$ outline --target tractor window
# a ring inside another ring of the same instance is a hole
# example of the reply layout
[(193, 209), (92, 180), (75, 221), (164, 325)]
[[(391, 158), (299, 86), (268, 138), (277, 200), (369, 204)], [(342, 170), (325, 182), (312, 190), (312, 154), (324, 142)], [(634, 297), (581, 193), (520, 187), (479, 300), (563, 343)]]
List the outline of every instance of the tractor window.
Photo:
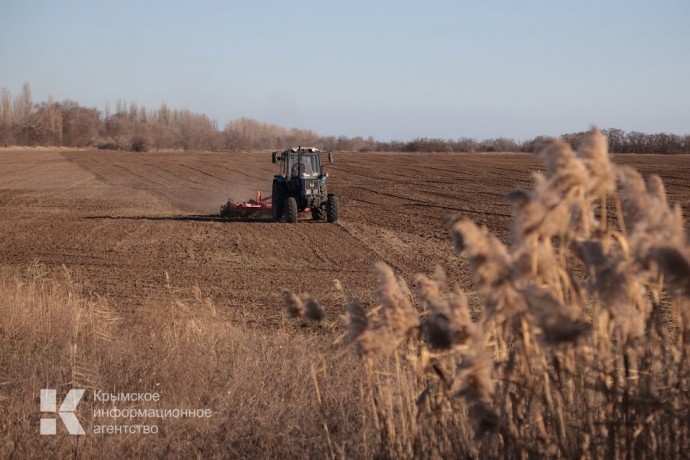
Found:
[(302, 172), (304, 176), (318, 176), (320, 172), (319, 169), (319, 163), (317, 155), (302, 155)]
[(292, 177), (299, 176), (300, 172), (300, 164), (301, 168), (302, 177), (314, 177), (320, 175), (319, 158), (315, 155), (303, 154), (300, 158), (296, 155), (290, 159), (292, 164), (290, 173)]

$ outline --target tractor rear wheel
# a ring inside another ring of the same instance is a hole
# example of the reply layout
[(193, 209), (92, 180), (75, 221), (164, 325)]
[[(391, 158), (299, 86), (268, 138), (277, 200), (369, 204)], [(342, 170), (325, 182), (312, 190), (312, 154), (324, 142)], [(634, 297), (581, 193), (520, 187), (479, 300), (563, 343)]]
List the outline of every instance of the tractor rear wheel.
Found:
[(339, 201), (337, 195), (329, 195), (328, 197), (326, 209), (327, 219), (328, 222), (332, 223), (337, 221), (339, 217)]
[(297, 203), (295, 197), (290, 196), (285, 199), (285, 212), (284, 214), (285, 222), (290, 223), (295, 223), (297, 220), (298, 210)]
[(284, 196), (283, 198), (282, 188), (276, 183), (274, 183), (272, 189), (272, 217), (273, 221), (277, 222), (281, 220), (283, 216)]

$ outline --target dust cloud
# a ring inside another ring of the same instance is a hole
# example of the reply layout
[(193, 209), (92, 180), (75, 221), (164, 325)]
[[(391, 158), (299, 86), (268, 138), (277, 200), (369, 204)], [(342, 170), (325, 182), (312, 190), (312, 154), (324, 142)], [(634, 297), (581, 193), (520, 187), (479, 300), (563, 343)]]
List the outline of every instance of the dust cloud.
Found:
[(182, 211), (202, 215), (209, 215), (219, 213), (220, 206), (225, 203), (230, 199), (237, 201), (248, 201), (255, 198), (257, 191), (261, 191), (263, 199), (271, 196), (271, 192), (264, 187), (257, 187), (253, 188), (243, 185), (235, 185), (224, 190), (222, 189), (213, 190), (197, 189), (182, 190), (170, 194), (167, 198), (174, 206)]

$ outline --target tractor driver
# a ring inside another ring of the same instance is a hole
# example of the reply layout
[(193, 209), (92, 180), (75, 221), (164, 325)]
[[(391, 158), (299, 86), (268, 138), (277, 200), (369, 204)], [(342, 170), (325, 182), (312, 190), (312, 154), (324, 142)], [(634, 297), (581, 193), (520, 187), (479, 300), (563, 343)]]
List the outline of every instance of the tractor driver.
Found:
[(302, 174), (309, 175), (313, 174), (313, 171), (311, 163), (309, 159), (305, 157), (301, 157), (300, 162), (293, 165), (292, 172), (292, 176), (299, 176), (299, 169), (300, 163), (302, 166)]

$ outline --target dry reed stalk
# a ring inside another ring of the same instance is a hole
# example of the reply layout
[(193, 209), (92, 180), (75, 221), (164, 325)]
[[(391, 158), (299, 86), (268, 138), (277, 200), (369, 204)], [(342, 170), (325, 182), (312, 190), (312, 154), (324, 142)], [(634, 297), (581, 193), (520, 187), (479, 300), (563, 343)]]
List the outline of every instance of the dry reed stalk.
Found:
[(336, 457), (332, 442), (331, 437), (326, 418), (323, 412), (323, 403), (316, 373), (313, 363), (310, 367), (311, 371), (312, 381), (322, 419), (322, 425), (325, 433), (326, 439), (330, 454), (331, 459), (335, 459)]
[(376, 294), (380, 305), (382, 306), (385, 317), (385, 324), (388, 326), (395, 337), (401, 340), (415, 334), (419, 325), (419, 318), (417, 313), (410, 300), (409, 291), (404, 283), (397, 279), (394, 274), (392, 269), (384, 263), (379, 262), (375, 264), (374, 269), (376, 275), (379, 280), (379, 284)]
[(305, 308), (303, 303), (299, 296), (292, 292), (288, 290), (284, 290), (283, 293), (284, 297), (285, 307), (289, 317), (294, 318), (303, 317), (305, 313)]
[[(661, 179), (653, 175), (646, 183), (636, 170), (611, 164), (604, 135), (593, 127), (576, 151), (560, 139), (546, 143), (540, 154), (546, 165), (544, 174), (535, 173), (533, 190), (514, 190), (507, 195), (513, 206), (512, 242), (508, 246), (467, 218), (449, 220), (456, 252), (468, 259), (474, 285), (484, 299), (484, 308), (478, 322), (472, 322), (464, 293), (449, 290), (442, 270), (431, 277), (417, 275), (414, 280), (416, 303), (404, 284), (386, 264), (376, 264), (378, 306), (367, 315), (359, 303), (346, 296), (348, 337), (365, 361), (368, 388), (361, 390), (380, 440), (378, 455), (413, 457), (423, 452), (429, 456), (606, 458), (675, 456), (690, 448), (690, 428), (686, 389), (690, 384), (690, 250), (680, 207), (670, 207)], [(606, 210), (609, 195), (616, 209), (613, 217)], [(474, 436), (466, 435), (468, 426), (473, 426)]]

